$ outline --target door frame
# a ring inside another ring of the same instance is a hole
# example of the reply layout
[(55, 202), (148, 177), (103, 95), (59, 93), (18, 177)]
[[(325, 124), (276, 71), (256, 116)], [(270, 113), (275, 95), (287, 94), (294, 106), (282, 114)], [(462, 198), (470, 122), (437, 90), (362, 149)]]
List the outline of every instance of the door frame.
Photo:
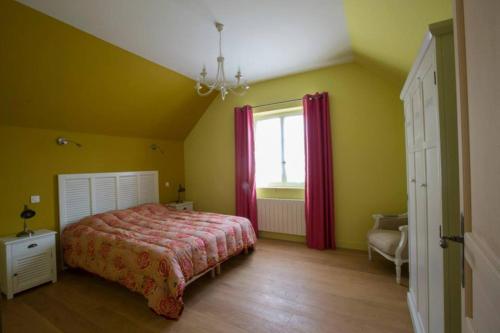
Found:
[[(464, 10), (463, 0), (454, 0), (453, 5), (455, 57), (456, 87), (457, 85), (457, 103), (459, 146), (460, 192), (460, 206), (463, 222), (464, 233), (472, 232), (471, 195), (470, 152), (469, 133), (469, 116), (468, 109), (467, 76)], [(464, 282), (462, 286), (461, 295), (462, 310), (461, 312), (462, 332), (473, 332), (471, 322), (473, 306), (472, 281), (472, 271), (468, 260), (463, 257), (464, 263), (463, 271), (464, 277)]]

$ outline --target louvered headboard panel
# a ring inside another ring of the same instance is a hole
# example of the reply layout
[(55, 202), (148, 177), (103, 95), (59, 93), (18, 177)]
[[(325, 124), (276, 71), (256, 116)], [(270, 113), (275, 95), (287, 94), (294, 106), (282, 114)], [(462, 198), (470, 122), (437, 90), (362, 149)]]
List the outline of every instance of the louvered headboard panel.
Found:
[(159, 202), (158, 171), (142, 171), (139, 172), (101, 173), (79, 174), (68, 174), (58, 175), (59, 197), (59, 209), (60, 231), (61, 233), (66, 226), (76, 222), (82, 218), (91, 215), (117, 209), (124, 209), (144, 203)]

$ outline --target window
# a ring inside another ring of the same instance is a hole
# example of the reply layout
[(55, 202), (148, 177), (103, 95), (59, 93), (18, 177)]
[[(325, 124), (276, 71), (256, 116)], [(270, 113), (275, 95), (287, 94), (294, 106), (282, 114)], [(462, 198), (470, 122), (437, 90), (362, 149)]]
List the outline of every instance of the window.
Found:
[(303, 187), (305, 176), (304, 145), (304, 132), (303, 117), (302, 110), (298, 112), (292, 112), (280, 113), (274, 112), (255, 116), (255, 145), (256, 167), (256, 179), (257, 187)]

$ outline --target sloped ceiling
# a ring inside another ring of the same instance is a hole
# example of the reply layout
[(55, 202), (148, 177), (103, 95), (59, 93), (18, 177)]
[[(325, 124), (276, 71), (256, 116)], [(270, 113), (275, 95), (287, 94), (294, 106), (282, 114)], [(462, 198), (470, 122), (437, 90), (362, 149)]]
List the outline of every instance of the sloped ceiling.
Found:
[[(266, 1), (266, 7), (249, 1), (159, 0), (127, 2), (137, 10), (128, 10), (121, 0), (90, 0), (86, 1), (46, 0), (41, 1), (19, 0), (46, 12), (58, 20), (14, 1), (0, 1), (0, 124), (87, 132), (114, 135), (183, 140), (215, 96), (201, 98), (195, 94), (193, 78), (204, 61), (213, 74), (215, 62), (217, 35), (212, 26), (214, 20), (222, 18), (226, 24), (224, 42), (229, 75), (241, 64), (251, 78), (259, 80), (345, 61), (354, 60), (400, 82), (404, 80), (417, 54), (428, 24), (451, 17), (451, 0), (315, 0), (314, 5), (307, 1), (292, 0), (285, 7), (280, 0)], [(163, 10), (160, 14), (155, 8), (168, 9), (171, 20), (166, 27), (179, 30), (165, 34), (161, 31)], [(163, 40), (170, 35), (174, 40)], [(139, 43), (126, 44), (134, 40)], [(140, 11), (142, 5), (147, 11)], [(191, 24), (180, 25), (185, 21)]]
[(250, 82), (254, 82), (305, 71), (351, 60), (350, 46), (342, 0), (146, 0), (17, 0), (22, 3), (95, 36), (193, 79), (197, 78), (204, 63), (207, 67), (208, 73), (213, 78), (216, 72), (218, 33), (214, 26), (216, 20), (226, 25), (223, 34), (223, 54), (226, 58), (225, 65), (228, 78), (234, 76), (239, 67)]
[(96, 133), (123, 136), (132, 136), (182, 140), (187, 134), (215, 96), (201, 98), (195, 94), (193, 80), (110, 44), (18, 3), (10, 1), (0, 1), (0, 124)]
[(373, 68), (382, 73), (388, 74), (394, 77), (399, 81), (403, 81), (410, 70), (413, 62), (417, 55), (429, 24), (452, 17), (452, 0), (344, 0), (344, 4), (349, 32), (355, 61)]

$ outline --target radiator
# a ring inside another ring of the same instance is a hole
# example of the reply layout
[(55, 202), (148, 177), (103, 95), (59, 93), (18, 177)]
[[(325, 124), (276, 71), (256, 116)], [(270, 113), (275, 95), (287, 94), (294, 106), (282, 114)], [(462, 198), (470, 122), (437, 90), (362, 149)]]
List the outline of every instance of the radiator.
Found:
[(304, 200), (278, 199), (258, 199), (257, 201), (259, 230), (271, 232), (281, 233), (305, 236), (305, 221)]

